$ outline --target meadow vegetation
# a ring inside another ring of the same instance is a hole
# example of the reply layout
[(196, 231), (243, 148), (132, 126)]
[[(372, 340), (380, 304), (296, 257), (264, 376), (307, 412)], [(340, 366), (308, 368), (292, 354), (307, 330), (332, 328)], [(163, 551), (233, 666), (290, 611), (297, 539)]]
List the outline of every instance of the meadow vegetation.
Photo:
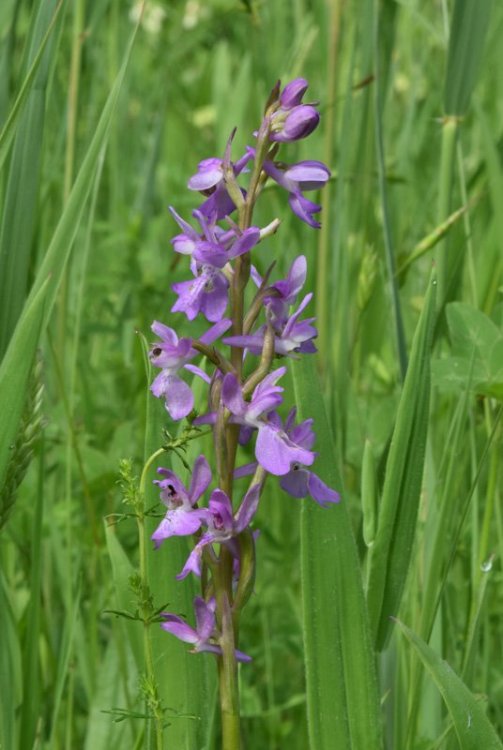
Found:
[[(234, 126), (236, 154), (242, 150), (276, 79), (308, 78), (310, 96), (320, 101), (321, 123), (308, 143), (291, 144), (294, 159), (319, 159), (331, 167), (332, 177), (322, 194), (322, 229), (315, 232), (285, 211), (285, 194), (272, 183), (257, 213), (260, 225), (282, 218), (277, 270), (282, 277), (301, 252), (310, 260), (307, 289), (315, 292), (319, 354), (293, 365), (292, 387), (302, 415), (315, 417), (319, 475), (342, 495), (342, 503), (328, 510), (288, 497), (271, 481), (260, 509), (256, 589), (243, 615), (240, 645), (254, 660), (240, 668), (244, 748), (278, 750), (498, 750), (503, 744), (503, 514), (501, 474), (503, 375), (503, 69), (501, 55), (503, 7), (488, 0), (274, 0), (166, 0), (146, 4), (108, 0), (2, 0), (0, 7), (0, 628), (0, 746), (1, 750), (155, 748), (141, 632), (149, 627), (167, 750), (217, 750), (219, 734), (213, 656), (193, 653), (158, 626), (141, 624), (141, 596), (153, 596), (153, 608), (188, 614), (197, 582), (173, 580), (187, 557), (186, 539), (177, 539), (155, 552), (148, 544), (148, 593), (138, 579), (138, 527), (124, 499), (149, 456), (180, 429), (148, 390), (152, 377), (145, 351), (154, 318), (189, 336), (186, 317), (172, 313), (172, 283), (186, 278), (186, 269), (173, 261), (169, 239), (178, 231), (167, 205), (186, 215), (193, 207), (185, 184), (201, 159), (222, 154)], [(159, 522), (153, 471), (146, 482), (147, 536)], [(192, 465), (207, 437), (189, 444), (185, 458)], [(171, 452), (172, 468), (183, 473), (183, 463)], [(254, 258), (262, 273), (271, 260)]]

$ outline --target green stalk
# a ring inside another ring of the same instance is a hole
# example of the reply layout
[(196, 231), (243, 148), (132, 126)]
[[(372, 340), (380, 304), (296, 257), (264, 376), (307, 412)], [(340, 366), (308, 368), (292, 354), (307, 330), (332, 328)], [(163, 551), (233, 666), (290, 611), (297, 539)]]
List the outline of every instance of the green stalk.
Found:
[[(239, 212), (239, 226), (242, 231), (251, 226), (254, 205), (260, 190), (263, 163), (266, 157), (270, 145), (268, 139), (269, 129), (266, 129), (258, 138), (254, 167), (251, 175), (248, 195)], [(243, 331), (244, 309), (244, 292), (249, 279), (250, 271), (250, 258), (248, 253), (236, 259), (231, 288), (231, 306), (232, 328), (233, 335), (241, 335)], [(243, 353), (242, 349), (237, 347), (231, 347), (231, 360), (239, 379), (241, 377)], [(234, 175), (231, 169), (232, 174), (229, 176), (228, 185), (231, 195), (235, 195), (232, 191)]]
[(407, 370), (407, 350), (400, 299), (396, 277), (396, 267), (394, 243), (392, 233), (387, 187), (383, 127), (382, 121), (384, 92), (380, 89), (381, 73), (379, 61), (380, 30), (379, 9), (379, 4), (376, 0), (374, 4), (374, 64), (376, 72), (374, 86), (375, 137), (379, 192), (383, 219), (383, 235), (386, 265), (393, 317), (393, 321), (398, 359), (401, 377), (404, 381)]
[(220, 704), (222, 727), (222, 750), (240, 750), (241, 746), (239, 689), (235, 653), (235, 635), (230, 605), (232, 588), (232, 557), (228, 549), (222, 546), (220, 558), (213, 570), (217, 604), (217, 615), (222, 635), (221, 640), (222, 656), (218, 661)]
[[(456, 148), (459, 120), (458, 116), (447, 116), (443, 119), (442, 130), (441, 154), (439, 187), (438, 210), (438, 223), (443, 222), (448, 218), (450, 211), (454, 164), (456, 157)], [(446, 301), (452, 268), (452, 260), (450, 256), (447, 242), (445, 239), (440, 245), (438, 267), (438, 298), (439, 310), (443, 307)]]
[[(496, 437), (493, 442), (491, 448), (491, 455), (487, 485), (486, 500), (484, 507), (484, 513), (480, 538), (479, 557), (480, 566), (484, 563), (489, 554), (489, 541), (491, 529), (494, 521), (493, 517), (494, 513), (495, 500), (497, 493), (500, 462), (500, 440)], [(488, 437), (493, 429), (492, 416), (490, 407), (486, 399), (485, 404), (485, 412)]]
[[(65, 157), (63, 191), (63, 206), (67, 203), (74, 180), (77, 124), (81, 63), (83, 40), (85, 9), (85, 0), (77, 0), (74, 10), (72, 34), (72, 46), (67, 103), (67, 127), (65, 151)], [(58, 328), (57, 341), (61, 359), (65, 363), (66, 333), (68, 314), (68, 295), (70, 270), (68, 267), (63, 275), (58, 310)]]
[[(222, 657), (218, 659), (219, 688), (222, 731), (222, 750), (240, 750), (241, 744), (239, 692), (237, 665), (235, 650), (238, 637), (239, 609), (244, 605), (246, 597), (234, 602), (232, 586), (233, 561), (230, 551), (222, 544), (219, 559), (211, 565), (216, 601), (216, 618), (221, 634)], [(228, 191), (238, 207), (240, 229), (244, 231), (251, 226), (254, 206), (261, 189), (263, 178), (262, 165), (269, 151), (269, 126), (265, 125), (259, 134), (247, 198), (243, 201), (232, 168), (228, 166), (225, 175)], [(233, 479), (240, 426), (228, 423), (228, 416), (220, 407), (214, 434), (214, 440), (219, 476), (219, 485), (232, 501)], [(233, 335), (242, 335), (244, 319), (244, 296), (250, 273), (250, 259), (248, 255), (236, 258), (231, 285), (231, 311)], [(266, 337), (265, 349), (257, 370), (251, 377), (251, 383), (260, 382), (269, 369), (272, 357), (270, 337)], [(243, 349), (231, 346), (231, 362), (238, 378), (242, 382)], [(230, 160), (230, 142), (225, 158)]]
[[(320, 232), (316, 268), (316, 312), (319, 347), (320, 352), (328, 352), (329, 331), (328, 310), (328, 304), (331, 274), (329, 272), (329, 251), (331, 227), (329, 211), (331, 203), (331, 181), (325, 185), (322, 195), (322, 214), (324, 218)], [(329, 104), (324, 120), (325, 126), (324, 163), (330, 165), (333, 160), (335, 121), (335, 101), (336, 97), (337, 67), (341, 19), (344, 1), (332, 0), (330, 5), (328, 50), (326, 74), (327, 78), (326, 100)], [(325, 364), (320, 356), (319, 362), (321, 366)]]

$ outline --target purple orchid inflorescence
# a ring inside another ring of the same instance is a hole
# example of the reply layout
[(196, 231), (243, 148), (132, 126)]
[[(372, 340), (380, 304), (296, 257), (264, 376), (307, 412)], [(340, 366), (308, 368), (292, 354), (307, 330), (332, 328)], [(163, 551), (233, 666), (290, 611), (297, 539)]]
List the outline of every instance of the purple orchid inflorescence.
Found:
[[(160, 467), (157, 482), (166, 512), (151, 537), (156, 549), (173, 536), (189, 537), (194, 543), (178, 579), (194, 576), (201, 581), (202, 595), (194, 600), (195, 629), (177, 614), (161, 613), (163, 629), (193, 646), (192, 652), (208, 651), (225, 660), (250, 661), (236, 646), (235, 621), (254, 588), (256, 530), (252, 530), (264, 484), (269, 474), (287, 494), (296, 498), (310, 497), (323, 508), (339, 501), (339, 496), (311, 468), (315, 462), (313, 420), (308, 418), (297, 424), (295, 406), (283, 420), (285, 362), (316, 352), (314, 319), (307, 311), (314, 295), (302, 291), (307, 279), (307, 258), (302, 254), (293, 260), (283, 279), (271, 280), (272, 265), (263, 273), (256, 267), (266, 264), (267, 251), (259, 247), (278, 230), (280, 220), (272, 217), (267, 227), (253, 223), (253, 210), (268, 179), (286, 190), (293, 214), (310, 226), (318, 229), (320, 206), (305, 197), (304, 192), (322, 189), (330, 177), (330, 170), (320, 161), (309, 160), (287, 165), (276, 158), (283, 145), (308, 137), (321, 120), (316, 104), (302, 102), (309, 83), (299, 77), (281, 89), (279, 83), (273, 88), (254, 142), (236, 162), (231, 161), (232, 133), (223, 157), (203, 159), (188, 183), (189, 190), (201, 193), (204, 199), (188, 222), (170, 206), (170, 211), (180, 231), (170, 240), (175, 252), (189, 259), (191, 278), (171, 284), (176, 297), (171, 311), (184, 313), (189, 322), (201, 316), (213, 324), (199, 337), (180, 336), (171, 328), (155, 320), (151, 328), (159, 340), (152, 345), (149, 356), (152, 365), (160, 370), (151, 384), (152, 393), (163, 400), (172, 421), (186, 420), (197, 433), (206, 425), (212, 433), (213, 472), (204, 454), (195, 459), (188, 486), (170, 469)], [(207, 392), (206, 402), (198, 405), (187, 375), (197, 375)], [(253, 474), (247, 491), (236, 490), (234, 481)], [(253, 450), (254, 460), (236, 468), (241, 452)], [(209, 365), (202, 369), (193, 361), (203, 356)], [(274, 367), (275, 359), (283, 359), (283, 365)]]

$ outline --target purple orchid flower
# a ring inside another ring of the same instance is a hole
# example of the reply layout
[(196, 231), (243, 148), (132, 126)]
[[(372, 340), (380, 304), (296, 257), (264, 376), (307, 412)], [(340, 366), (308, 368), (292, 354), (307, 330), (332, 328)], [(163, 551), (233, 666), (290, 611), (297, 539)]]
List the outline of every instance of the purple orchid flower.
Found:
[[(309, 496), (322, 507), (326, 507), (331, 503), (338, 503), (340, 499), (340, 494), (328, 487), (316, 474), (299, 462), (293, 462), (289, 471), (280, 478), (280, 485), (287, 493), (296, 498), (304, 498)], [(308, 450), (312, 448), (315, 438), (312, 428), (313, 420), (307, 419), (297, 425), (294, 424), (296, 413), (295, 406), (290, 412), (283, 427), (280, 417), (275, 413), (271, 414), (269, 418), (287, 433), (293, 442)], [(257, 466), (257, 462), (252, 462), (236, 469), (234, 473), (235, 478), (245, 477), (254, 473)]]
[(212, 265), (218, 268), (222, 268), (231, 260), (251, 250), (261, 239), (261, 230), (257, 227), (250, 227), (243, 231), (235, 227), (225, 231), (213, 222), (209, 222), (206, 217), (197, 210), (192, 213), (199, 222), (203, 232), (199, 235), (193, 227), (181, 218), (171, 206), (170, 211), (183, 232), (171, 240), (176, 252), (187, 255), (191, 255), (198, 263)]
[[(329, 487), (315, 474), (299, 462), (293, 462), (289, 472), (280, 478), (280, 485), (287, 493), (296, 498), (304, 498), (309, 496), (322, 507), (326, 507), (329, 503), (338, 503), (341, 495)], [(314, 446), (315, 435), (312, 429), (313, 419), (307, 419), (295, 426), (294, 422), (296, 413), (295, 406), (290, 412), (285, 423), (285, 431), (295, 443), (309, 450)]]
[[(250, 251), (260, 241), (261, 233), (259, 227), (250, 227), (242, 232), (237, 233), (226, 233), (225, 237), (220, 237), (227, 243), (203, 241), (196, 242), (191, 239), (190, 243), (193, 247), (192, 254), (193, 258), (191, 269), (196, 279), (176, 283), (171, 286), (179, 298), (171, 308), (172, 312), (182, 311), (186, 314), (189, 320), (193, 320), (201, 311), (210, 322), (218, 321), (224, 315), (228, 300), (227, 290), (229, 286), (229, 282), (225, 274), (221, 269), (232, 259)], [(183, 243), (186, 248), (189, 244), (184, 240)]]
[[(279, 321), (272, 316), (270, 319), (275, 332), (274, 345), (274, 350), (277, 355), (295, 357), (304, 353), (315, 353), (317, 349), (312, 340), (318, 336), (317, 330), (312, 324), (315, 318), (309, 318), (302, 321), (297, 321), (300, 315), (311, 300), (313, 295), (309, 293), (304, 298), (296, 311), (282, 324), (278, 324)], [(232, 346), (245, 348), (255, 355), (260, 355), (263, 349), (267, 326), (262, 326), (254, 334), (226, 337), (222, 342)]]
[[(192, 339), (188, 338), (179, 339), (174, 330), (155, 320), (151, 330), (163, 340), (153, 346), (149, 354), (150, 359), (153, 365), (162, 369), (151, 385), (151, 391), (157, 398), (164, 397), (166, 409), (174, 421), (185, 418), (194, 408), (194, 398), (190, 387), (177, 374), (180, 369), (186, 369), (197, 375), (207, 382), (211, 381), (204, 371), (196, 366), (187, 363), (199, 354), (192, 346)], [(210, 328), (200, 339), (202, 343), (209, 344), (218, 339), (232, 325), (230, 320), (224, 319)]]
[[(270, 318), (274, 328), (286, 325), (288, 318), (288, 313), (289, 307), (295, 303), (298, 294), (302, 288), (306, 280), (307, 274), (307, 261), (305, 256), (301, 255), (294, 260), (285, 279), (279, 280), (268, 287), (275, 292), (267, 295), (267, 288), (264, 297), (264, 303), (270, 314)], [(262, 286), (263, 280), (256, 268), (252, 265), (251, 270), (251, 277), (258, 288)]]
[[(210, 197), (198, 208), (201, 214), (217, 221), (229, 215), (235, 210), (235, 206), (226, 189), (224, 176), (225, 160), (213, 157), (204, 160), (199, 163), (197, 173), (190, 178), (188, 182), (189, 189), (201, 192)], [(232, 164), (235, 177), (240, 174), (252, 157), (248, 150), (238, 161)]]
[[(200, 597), (195, 597), (194, 606), (196, 625), (195, 629), (190, 626), (179, 616), (169, 613), (161, 613), (165, 621), (160, 624), (163, 629), (183, 641), (193, 645), (190, 653), (208, 652), (221, 655), (222, 651), (221, 647), (210, 641), (217, 639), (215, 611), (216, 611), (216, 603), (213, 597), (207, 602)], [(238, 650), (234, 650), (237, 661), (244, 662), (251, 662), (251, 657)]]
[(307, 466), (313, 463), (315, 454), (311, 451), (296, 444), (284, 430), (273, 421), (267, 421), (262, 415), (266, 415), (280, 405), (282, 398), (281, 394), (284, 389), (276, 384), (277, 380), (286, 372), (286, 368), (282, 367), (270, 373), (254, 390), (250, 402), (244, 402), (241, 385), (232, 373), (228, 373), (223, 380), (222, 391), (222, 401), (232, 414), (232, 421), (244, 425), (255, 427), (258, 431), (255, 449), (256, 458), (262, 467), (272, 474), (280, 476), (288, 473), (292, 463), (297, 462)]
[(321, 224), (313, 216), (321, 211), (321, 207), (304, 197), (303, 191), (315, 190), (324, 186), (330, 177), (330, 170), (320, 161), (302, 161), (292, 165), (282, 165), (266, 160), (263, 166), (265, 173), (289, 192), (289, 203), (292, 210), (302, 221), (315, 228), (320, 228)]
[[(232, 503), (226, 493), (219, 489), (215, 489), (210, 496), (209, 508), (206, 512), (205, 521), (208, 527), (208, 531), (204, 533), (190, 554), (182, 570), (177, 579), (182, 580), (191, 572), (198, 576), (201, 576), (201, 558), (203, 550), (207, 545), (215, 543), (221, 544), (228, 543), (240, 534), (244, 529), (248, 527), (257, 510), (261, 488), (259, 484), (255, 484), (247, 492), (237, 512), (233, 515)], [(239, 558), (239, 549), (229, 545), (235, 558)]]
[(195, 460), (190, 487), (188, 491), (178, 477), (170, 470), (163, 468), (158, 468), (158, 473), (164, 477), (162, 480), (153, 480), (161, 489), (160, 499), (168, 508), (165, 517), (151, 536), (156, 548), (166, 539), (172, 536), (184, 536), (194, 534), (205, 521), (207, 511), (203, 509), (195, 509), (194, 505), (210, 484), (212, 476), (210, 468), (205, 457), (201, 455)]
[(193, 255), (201, 243), (206, 241), (218, 243), (217, 236), (225, 232), (215, 222), (215, 218), (211, 221), (198, 210), (195, 210), (191, 213), (201, 226), (201, 232), (197, 232), (191, 225), (180, 216), (171, 205), (169, 211), (180, 228), (182, 232), (174, 237), (171, 241), (175, 251), (181, 254), (188, 255)]
[[(205, 192), (214, 190), (224, 182), (224, 170), (225, 164), (224, 159), (215, 157), (210, 157), (199, 162), (197, 173), (189, 178), (188, 185), (189, 189), (201, 192)], [(241, 173), (251, 159), (249, 152), (246, 152), (238, 161), (232, 164), (233, 171), (236, 176)]]
[(217, 268), (222, 268), (231, 260), (248, 252), (259, 242), (261, 234), (259, 227), (251, 227), (236, 235), (234, 232), (227, 234), (231, 237), (221, 238), (220, 243), (212, 242), (201, 242), (194, 253), (194, 257), (198, 262), (211, 265)]
[(194, 279), (173, 284), (172, 288), (179, 297), (171, 309), (172, 312), (184, 312), (189, 320), (193, 320), (200, 311), (211, 322), (216, 322), (222, 318), (227, 307), (228, 301), (227, 291), (229, 286), (229, 282), (224, 274), (213, 265), (204, 264), (196, 269), (192, 269), (195, 277)]

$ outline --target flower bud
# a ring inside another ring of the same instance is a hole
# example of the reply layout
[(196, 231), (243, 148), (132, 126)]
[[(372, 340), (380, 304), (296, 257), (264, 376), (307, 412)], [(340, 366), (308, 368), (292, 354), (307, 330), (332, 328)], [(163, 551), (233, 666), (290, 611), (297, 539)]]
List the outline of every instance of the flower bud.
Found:
[(285, 109), (290, 109), (300, 104), (302, 100), (302, 98), (308, 87), (308, 83), (303, 77), (295, 79), (285, 86), (280, 95), (280, 106)]
[(320, 116), (316, 108), (310, 105), (299, 105), (286, 112), (280, 110), (273, 118), (272, 131), (270, 137), (271, 141), (288, 142), (298, 140), (307, 137), (317, 126), (319, 122)]

